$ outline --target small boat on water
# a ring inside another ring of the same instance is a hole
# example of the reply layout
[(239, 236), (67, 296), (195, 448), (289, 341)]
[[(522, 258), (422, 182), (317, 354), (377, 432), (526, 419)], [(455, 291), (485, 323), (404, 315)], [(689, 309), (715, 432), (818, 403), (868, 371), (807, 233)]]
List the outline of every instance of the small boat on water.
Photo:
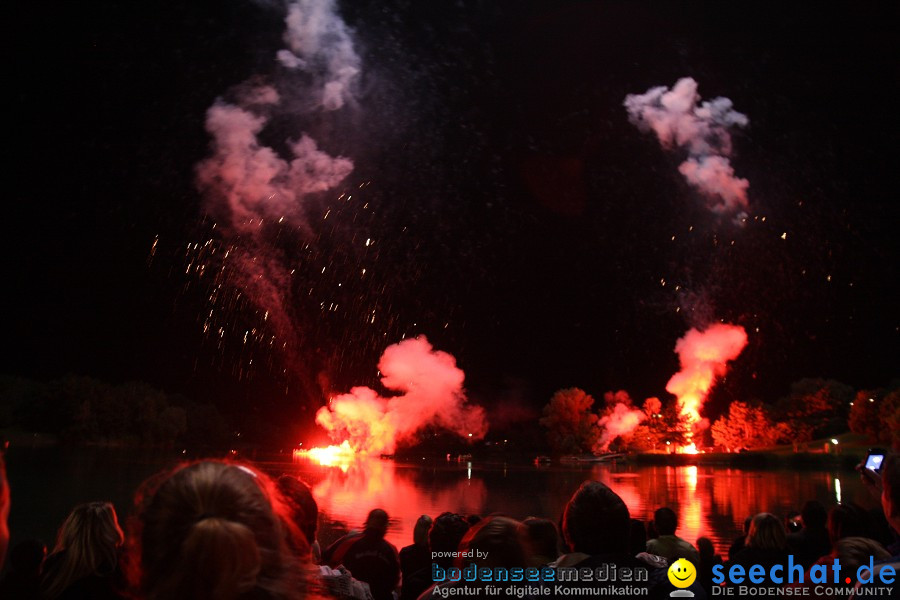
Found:
[(595, 463), (620, 461), (626, 459), (626, 454), (622, 453), (611, 452), (598, 455), (589, 454), (574, 456), (576, 455), (568, 455), (560, 458), (560, 462), (564, 464), (572, 464)]
[(626, 453), (613, 453), (611, 452), (598, 456), (598, 462), (611, 462), (622, 461), (626, 459)]
[(552, 460), (549, 456), (542, 455), (538, 456), (534, 459), (534, 463), (536, 466), (547, 465), (551, 464)]

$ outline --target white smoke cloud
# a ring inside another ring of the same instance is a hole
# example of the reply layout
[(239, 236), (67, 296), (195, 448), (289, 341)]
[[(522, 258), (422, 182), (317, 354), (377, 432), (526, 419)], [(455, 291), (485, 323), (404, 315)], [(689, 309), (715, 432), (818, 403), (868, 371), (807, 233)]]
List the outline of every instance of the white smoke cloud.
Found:
[(596, 424), (601, 431), (593, 450), (601, 452), (608, 450), (609, 444), (617, 437), (630, 435), (634, 430), (646, 417), (644, 412), (631, 406), (629, 398), (629, 403), (621, 402), (615, 403), (612, 408), (600, 417)]
[(286, 30), (284, 38), (289, 48), (278, 51), (277, 58), (287, 69), (301, 69), (321, 79), (320, 105), (327, 110), (339, 110), (352, 96), (352, 85), (361, 68), (359, 58), (354, 49), (350, 30), (340, 18), (335, 18), (336, 10), (333, 0), (297, 0), (289, 5), (286, 20)]
[(336, 397), (318, 411), (315, 419), (335, 440), (348, 440), (355, 450), (373, 454), (394, 451), (397, 443), (410, 440), (425, 427), (434, 426), (445, 429), (465, 438), (482, 439), (487, 429), (483, 408), (468, 403), (464, 387), (464, 372), (457, 367), (455, 357), (445, 352), (435, 350), (423, 335), (388, 347), (383, 354), (378, 365), (384, 387), (398, 394), (390, 397), (383, 397), (369, 387), (354, 387), (349, 393)]
[(747, 190), (750, 182), (735, 176), (728, 157), (732, 153), (731, 127), (745, 127), (749, 122), (747, 116), (734, 110), (730, 99), (722, 97), (700, 103), (696, 80), (682, 77), (671, 90), (664, 86), (655, 87), (642, 94), (628, 94), (624, 102), (630, 121), (643, 131), (653, 131), (665, 149), (683, 148), (689, 156), (679, 169), (689, 183), (705, 194), (709, 200), (709, 208), (715, 213), (734, 217), (735, 222), (742, 222), (748, 207)]

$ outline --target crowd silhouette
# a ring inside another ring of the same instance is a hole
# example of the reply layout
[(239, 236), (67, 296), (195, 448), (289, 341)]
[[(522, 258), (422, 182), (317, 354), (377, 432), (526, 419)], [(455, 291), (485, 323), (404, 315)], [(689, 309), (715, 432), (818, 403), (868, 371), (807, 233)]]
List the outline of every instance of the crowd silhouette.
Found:
[[(816, 501), (807, 501), (799, 512), (782, 518), (766, 512), (748, 516), (743, 533), (721, 557), (710, 539), (702, 537), (693, 543), (678, 536), (678, 516), (670, 507), (660, 507), (647, 523), (634, 519), (623, 499), (604, 483), (586, 480), (572, 496), (561, 515), (531, 516), (520, 521), (505, 514), (465, 515), (449, 512), (417, 519), (411, 544), (399, 550), (385, 539), (391, 516), (375, 506), (361, 525), (323, 549), (317, 540), (318, 505), (306, 483), (288, 474), (274, 479), (247, 462), (210, 460), (185, 463), (151, 477), (140, 486), (123, 528), (112, 504), (100, 501), (75, 506), (62, 524), (50, 553), (40, 540), (25, 540), (7, 552), (9, 532), (6, 526), (11, 494), (0, 459), (0, 559), (5, 561), (0, 598), (42, 599), (261, 600), (336, 598), (350, 600), (426, 600), (458, 595), (588, 598), (692, 596), (699, 599), (735, 592), (719, 589), (737, 585), (721, 574), (790, 564), (807, 578), (796, 581), (750, 583), (754, 596), (898, 597), (895, 575), (900, 565), (900, 456), (887, 456), (880, 474), (860, 470), (868, 486), (879, 499), (882, 511), (871, 512), (846, 502), (829, 508)], [(819, 566), (829, 572), (840, 565), (841, 585), (812, 590), (804, 584)], [(677, 587), (666, 570), (678, 559), (687, 559), (696, 570), (696, 579)], [(591, 586), (556, 575), (570, 570), (602, 581)], [(506, 578), (506, 573), (526, 573), (525, 579)]]

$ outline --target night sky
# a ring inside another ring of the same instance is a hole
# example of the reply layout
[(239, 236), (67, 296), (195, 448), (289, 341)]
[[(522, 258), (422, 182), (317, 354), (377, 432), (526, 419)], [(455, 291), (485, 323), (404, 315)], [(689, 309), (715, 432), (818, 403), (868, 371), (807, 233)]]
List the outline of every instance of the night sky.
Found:
[[(244, 330), (266, 327), (251, 303), (237, 300), (212, 326), (226, 331), (221, 339), (204, 332), (210, 278), (197, 275), (190, 244), (223, 243), (208, 205), (194, 183), (195, 166), (210, 154), (205, 112), (242, 82), (276, 78), (286, 9), (277, 1), (103, 2), (14, 3), (8, 7), (10, 65), (4, 86), (13, 106), (8, 113), (7, 228), (1, 242), (6, 288), (4, 373), (46, 380), (73, 373), (115, 382), (139, 380), (228, 409), (305, 420), (323, 400), (309, 390), (339, 391), (375, 381), (377, 359), (386, 346), (418, 333), (457, 358), (475, 402), (539, 409), (556, 389), (578, 385), (594, 395), (625, 388), (635, 399), (661, 395), (678, 365), (674, 343), (688, 328), (722, 320), (744, 326), (751, 339), (708, 407), (715, 416), (730, 399), (776, 400), (802, 377), (834, 378), (861, 389), (885, 386), (899, 376), (900, 324), (897, 263), (898, 14), (896, 4), (859, 2), (801, 7), (732, 3), (339, 1), (363, 65), (353, 105), (327, 115), (308, 113), (273, 119), (260, 136), (277, 149), (306, 131), (329, 153), (353, 159), (354, 171), (335, 189), (303, 199), (303, 227), (280, 228), (272, 252), (298, 272), (284, 294), (300, 344), (291, 356), (242, 340)], [(732, 167), (750, 182), (748, 223), (742, 227), (711, 214), (677, 170), (685, 155), (663, 150), (655, 137), (629, 124), (624, 97), (693, 77), (703, 99), (726, 96), (751, 122), (733, 133)]]

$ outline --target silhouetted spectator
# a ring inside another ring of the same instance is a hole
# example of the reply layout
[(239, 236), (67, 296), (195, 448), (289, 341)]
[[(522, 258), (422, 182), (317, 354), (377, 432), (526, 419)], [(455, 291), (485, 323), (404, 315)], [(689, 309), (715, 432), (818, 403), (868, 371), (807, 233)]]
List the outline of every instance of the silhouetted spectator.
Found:
[(851, 502), (842, 502), (831, 509), (828, 514), (827, 521), (827, 529), (832, 549), (839, 540), (848, 537), (857, 537), (872, 538), (871, 526), (868, 512), (858, 505)]
[(827, 555), (831, 550), (831, 545), (826, 527), (827, 513), (823, 504), (815, 500), (810, 500), (805, 503), (801, 511), (802, 527), (799, 531), (787, 534), (788, 545), (795, 557), (796, 562), (807, 568), (817, 561), (821, 557)]
[[(452, 567), (454, 559), (447, 554), (457, 551), (463, 538), (470, 527), (465, 518), (458, 514), (449, 512), (444, 512), (435, 519), (428, 533), (429, 556), (437, 552), (437, 556), (429, 561), (444, 569)], [(400, 600), (414, 600), (432, 585), (433, 582), (430, 563), (429, 566), (414, 573), (408, 578), (404, 577), (400, 596)]]
[(699, 564), (699, 556), (696, 549), (687, 541), (675, 535), (677, 527), (677, 515), (671, 508), (663, 507), (654, 512), (654, 525), (658, 534), (657, 538), (648, 540), (646, 549), (648, 553), (664, 557), (671, 563), (680, 558), (685, 558), (695, 565)]
[(321, 563), (321, 549), (316, 536), (318, 520), (318, 506), (307, 484), (295, 477), (288, 475), (282, 475), (276, 482), (277, 488), (284, 498), (292, 519), (303, 535), (309, 547), (311, 561), (316, 564)]
[(646, 524), (646, 539), (647, 541), (658, 538), (659, 533), (658, 532), (653, 519), (649, 519)]
[(75, 507), (61, 526), (53, 553), (45, 559), (40, 588), (42, 597), (50, 599), (109, 599), (122, 597), (118, 591), (122, 586), (119, 556), (124, 537), (113, 504), (106, 502), (90, 502)]
[(526, 560), (525, 549), (522, 544), (520, 535), (521, 525), (518, 521), (504, 516), (490, 516), (480, 520), (476, 525), (468, 530), (459, 545), (459, 552), (472, 554), (472, 558), (460, 557), (456, 559), (456, 567), (463, 568), (470, 563), (474, 563), (479, 567), (503, 567), (509, 569), (516, 567), (526, 567)]
[[(665, 568), (658, 564), (649, 564), (631, 555), (629, 550), (629, 536), (631, 525), (629, 510), (620, 497), (604, 484), (596, 481), (585, 481), (566, 505), (563, 521), (563, 535), (574, 552), (560, 557), (554, 566), (581, 568), (596, 568), (602, 565), (615, 565), (618, 570), (624, 567), (648, 572), (648, 581), (628, 584), (634, 587), (634, 594), (652, 598), (666, 598), (675, 588), (668, 581)], [(621, 595), (605, 596), (585, 593), (593, 588), (586, 588), (579, 582), (564, 584), (572, 586), (570, 598), (617, 598)], [(707, 597), (699, 582), (694, 582), (688, 590), (699, 600)]]
[(740, 564), (747, 569), (752, 565), (758, 564), (763, 566), (767, 573), (774, 564), (786, 565), (789, 552), (783, 522), (777, 517), (769, 513), (760, 513), (752, 519), (745, 546), (728, 564), (727, 570), (733, 564)]
[(413, 533), (413, 544), (403, 547), (399, 553), (401, 572), (404, 579), (411, 576), (414, 573), (429, 566), (431, 562), (428, 546), (428, 532), (432, 525), (433, 521), (431, 517), (427, 515), (421, 515), (416, 522)]
[(317, 564), (321, 553), (316, 537), (318, 506), (308, 486), (297, 478), (289, 475), (283, 475), (277, 480), (276, 485), (283, 498), (290, 517), (303, 539), (296, 542), (293, 536), (288, 535), (288, 545), (301, 557), (309, 557), (315, 565), (310, 574), (310, 585), (317, 585), (325, 589), (329, 595), (342, 600), (373, 600), (368, 584), (355, 579), (349, 571), (342, 566), (336, 568)]
[(483, 518), (479, 515), (475, 514), (470, 514), (465, 518), (470, 527), (474, 526), (479, 523), (482, 519)]
[(733, 560), (737, 553), (744, 549), (746, 543), (746, 539), (753, 517), (749, 516), (744, 520), (743, 527), (743, 534), (734, 540), (728, 550), (728, 556), (729, 560)]
[(349, 532), (339, 538), (322, 551), (322, 564), (334, 567), (341, 565), (348, 549), (362, 537), (362, 531), (357, 529), (351, 529)]
[(152, 477), (145, 482), (138, 494), (137, 515), (132, 521), (129, 554), (135, 561), (128, 565), (132, 586), (143, 600), (207, 600), (244, 597), (272, 600), (298, 600), (305, 596), (310, 566), (288, 548), (288, 528), (294, 528), (297, 537), (301, 535), (291, 523), (289, 512), (272, 482), (267, 476), (248, 465), (215, 461), (203, 461), (175, 467), (172, 471)]
[[(879, 482), (876, 474), (864, 473), (867, 482), (876, 487), (881, 486), (881, 502), (885, 517), (895, 533), (900, 532), (900, 455), (894, 454), (888, 454), (883, 461)], [(875, 563), (873, 573), (866, 568), (861, 575), (860, 581), (868, 581), (871, 577), (871, 583), (862, 587), (869, 588), (884, 586), (881, 582), (882, 574), (894, 577), (890, 595), (879, 595), (885, 597), (896, 598), (900, 597), (900, 586), (897, 581), (897, 573), (900, 573), (900, 544), (888, 548), (889, 557)], [(857, 590), (856, 597), (864, 596), (865, 592), (872, 590)]]
[(645, 524), (640, 519), (631, 519), (629, 550), (630, 553), (635, 556), (646, 551), (647, 537), (647, 532)]
[[(811, 575), (811, 569), (816, 566), (824, 566), (827, 573), (831, 573), (836, 560), (840, 560), (840, 572), (842, 576), (851, 576), (851, 583), (855, 581), (859, 567), (868, 565), (870, 558), (877, 562), (888, 558), (890, 554), (876, 541), (868, 538), (851, 536), (838, 540), (829, 554), (819, 558), (810, 569), (806, 571), (803, 582), (795, 581), (790, 587), (801, 588), (808, 585)], [(846, 594), (832, 596), (823, 592), (820, 596), (847, 598)]]
[(13, 598), (23, 600), (31, 600), (39, 597), (39, 586), (42, 567), (47, 551), (45, 544), (41, 540), (30, 539), (19, 543), (9, 552), (9, 569), (0, 583), (0, 598)]
[(878, 542), (869, 538), (851, 536), (840, 539), (835, 545), (833, 556), (840, 560), (842, 572), (856, 574), (859, 568), (868, 564), (870, 556), (877, 562), (885, 561), (890, 558), (889, 552)]
[[(475, 564), (479, 568), (502, 567), (508, 569), (526, 567), (526, 555), (521, 536), (522, 524), (510, 518), (502, 516), (488, 516), (469, 529), (460, 543), (459, 551), (463, 553), (471, 553), (472, 557), (458, 557), (455, 564), (457, 568), (464, 569), (470, 564)], [(440, 584), (445, 591), (437, 594), (432, 587), (420, 596), (421, 600), (432, 598), (446, 598), (453, 591), (447, 592), (447, 588), (466, 587), (469, 595), (485, 597), (490, 595), (483, 589), (488, 586), (494, 589), (502, 589), (511, 583), (487, 582), (479, 580), (472, 582), (463, 581)], [(511, 594), (499, 592), (506, 598)]]
[(714, 566), (723, 564), (722, 556), (716, 554), (713, 542), (709, 538), (703, 537), (697, 538), (697, 546), (699, 557), (699, 563), (697, 566), (697, 575), (698, 579), (708, 595), (712, 594), (712, 589), (714, 585), (712, 582), (712, 570)]
[(528, 566), (540, 567), (556, 560), (559, 555), (559, 536), (555, 524), (547, 519), (529, 517), (522, 522), (522, 530), (523, 544), (525, 548)]
[(374, 509), (368, 514), (362, 534), (352, 536), (352, 541), (338, 540), (335, 544), (339, 545), (334, 551), (326, 550), (325, 554), (329, 561), (329, 565), (343, 564), (356, 579), (368, 583), (375, 600), (391, 600), (393, 592), (400, 582), (400, 567), (397, 549), (384, 539), (388, 524), (388, 515), (384, 510)]

